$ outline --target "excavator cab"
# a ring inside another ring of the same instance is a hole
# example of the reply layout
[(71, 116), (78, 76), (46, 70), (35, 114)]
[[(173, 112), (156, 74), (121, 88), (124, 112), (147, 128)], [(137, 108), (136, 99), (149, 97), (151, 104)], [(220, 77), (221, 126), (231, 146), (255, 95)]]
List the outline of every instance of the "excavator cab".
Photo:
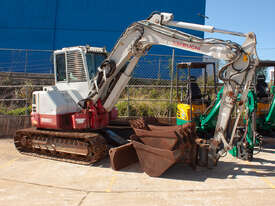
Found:
[(18, 130), (14, 136), (14, 143), (17, 149), (22, 153), (29, 155), (70, 162), (80, 164), (90, 164), (100, 160), (106, 156), (108, 148), (104, 137), (97, 132), (92, 131), (106, 126), (115, 115), (115, 113), (98, 110), (94, 107), (87, 104), (82, 108), (79, 102), (88, 98), (92, 80), (98, 68), (108, 55), (105, 48), (92, 47), (86, 46), (76, 46), (54, 51), (53, 57), (54, 61), (55, 79), (55, 85), (46, 87), (41, 91), (33, 91), (31, 120), (33, 128)]
[[(213, 76), (215, 80), (216, 78), (215, 67), (215, 63), (211, 62), (184, 62), (177, 65), (177, 79), (176, 83), (178, 103), (177, 106), (177, 125), (181, 125), (190, 122), (194, 119), (199, 118), (200, 115), (205, 112), (206, 109), (211, 102), (210, 97), (208, 93), (207, 84), (208, 74), (207, 70), (212, 66), (213, 70)], [(198, 76), (201, 74), (203, 85), (199, 85)], [(215, 93), (217, 92), (216, 87), (216, 81), (214, 81), (214, 89)], [(195, 71), (194, 74), (190, 75), (192, 71)], [(179, 78), (184, 79), (179, 82)], [(200, 89), (203, 88), (203, 91)]]
[(269, 108), (271, 99), (271, 93), (267, 83), (266, 82), (266, 74), (264, 74), (261, 72), (264, 68), (265, 71), (268, 67), (275, 67), (275, 62), (273, 61), (260, 61), (260, 63), (258, 69), (258, 74), (256, 74), (255, 80), (255, 84), (257, 103), (257, 118), (260, 118), (264, 116), (268, 113)]
[(63, 82), (71, 83), (72, 82), (86, 82), (94, 78), (95, 74), (97, 73), (97, 69), (106, 58), (107, 57), (107, 53), (105, 48), (92, 47), (88, 46), (84, 47), (85, 46), (74, 47), (64, 48), (60, 50), (56, 50), (54, 53), (54, 59), (55, 77), (56, 83)]
[[(91, 120), (81, 112), (83, 108), (80, 103), (88, 97), (91, 85), (91, 81), (97, 72), (97, 69), (106, 58), (107, 54), (106, 49), (104, 48), (85, 46), (78, 46), (74, 47), (70, 47), (57, 50), (53, 53), (55, 77), (55, 85), (53, 86), (44, 87), (42, 91), (35, 91), (33, 94), (32, 114), (31, 114), (33, 126), (39, 128), (49, 128), (58, 130), (67, 129), (73, 130), (78, 129), (89, 129), (87, 128), (97, 129), (107, 124), (107, 120), (103, 123), (98, 123), (97, 119)], [(99, 117), (102, 119), (108, 119)]]

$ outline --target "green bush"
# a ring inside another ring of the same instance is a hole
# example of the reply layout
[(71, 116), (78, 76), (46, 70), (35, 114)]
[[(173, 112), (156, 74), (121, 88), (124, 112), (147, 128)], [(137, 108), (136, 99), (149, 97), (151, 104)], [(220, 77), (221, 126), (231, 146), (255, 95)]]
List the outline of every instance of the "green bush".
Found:
[(155, 114), (154, 110), (150, 105), (143, 103), (138, 103), (135, 105), (136, 109), (136, 116), (145, 116), (143, 117), (150, 116), (154, 116)]
[(31, 106), (26, 107), (28, 108), (24, 107), (18, 108), (10, 110), (10, 109), (2, 107), (0, 109), (0, 114), (5, 115), (14, 115), (16, 116), (21, 115), (25, 115), (27, 111), (27, 114), (30, 114), (31, 112)]
[[(116, 105), (116, 108), (117, 106), (119, 116), (128, 116), (128, 102), (124, 101), (120, 102), (119, 101)], [(136, 116), (136, 108), (132, 106), (134, 105), (130, 104), (129, 105), (129, 116)]]
[(170, 109), (171, 113), (171, 116), (176, 116), (177, 108), (177, 103), (166, 103), (166, 107), (169, 112)]
[(4, 108), (0, 107), (0, 115), (2, 115), (6, 113), (6, 110)]
[[(120, 97), (120, 100), (127, 100), (129, 97), (130, 101), (129, 106), (127, 101), (121, 101), (116, 104), (118, 110), (119, 116), (151, 116), (168, 117), (170, 110), (172, 116), (176, 116), (176, 103), (171, 104), (167, 101), (169, 101), (171, 92), (170, 88), (144, 88), (141, 87), (137, 88), (129, 88), (124, 91)], [(177, 99), (176, 94), (176, 89), (173, 89), (172, 97), (174, 100)], [(165, 101), (146, 101), (146, 99), (152, 99), (156, 100), (161, 99), (168, 99)], [(133, 101), (138, 99), (140, 101)], [(129, 113), (127, 112), (129, 108)]]
[(160, 91), (154, 88), (152, 88), (149, 92), (149, 97), (155, 99), (160, 97), (161, 93)]
[(116, 105), (116, 106), (118, 110), (118, 115), (121, 116), (127, 116), (128, 114), (127, 113), (128, 107), (127, 109), (128, 105), (127, 107), (128, 103), (124, 101), (122, 102), (118, 102)]

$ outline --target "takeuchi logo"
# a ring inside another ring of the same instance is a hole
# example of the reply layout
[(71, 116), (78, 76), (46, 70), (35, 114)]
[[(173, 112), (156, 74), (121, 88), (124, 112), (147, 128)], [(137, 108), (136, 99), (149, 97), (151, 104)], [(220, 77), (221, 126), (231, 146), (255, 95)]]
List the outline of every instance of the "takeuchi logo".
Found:
[(201, 48), (200, 47), (193, 44), (183, 43), (184, 42), (173, 41), (173, 45), (180, 47), (187, 48), (187, 49), (200, 50)]

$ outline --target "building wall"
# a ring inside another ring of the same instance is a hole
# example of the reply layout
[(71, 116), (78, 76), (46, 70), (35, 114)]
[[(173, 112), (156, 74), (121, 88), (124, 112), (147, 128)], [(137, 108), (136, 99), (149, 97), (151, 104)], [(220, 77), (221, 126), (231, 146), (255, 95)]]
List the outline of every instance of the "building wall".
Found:
[[(58, 49), (63, 47), (87, 44), (95, 45), (99, 46), (106, 45), (110, 50), (126, 27), (135, 21), (145, 19), (154, 11), (162, 11), (174, 13), (175, 19), (202, 24), (204, 24), (204, 19), (197, 13), (205, 14), (205, 0), (195, 0), (191, 1), (187, 0), (149, 0), (130, 1), (120, 0), (105, 0), (103, 1), (95, 0), (21, 0), (0, 0), (0, 29), (1, 35), (0, 48), (7, 48), (34, 49)], [(203, 32), (195, 32), (198, 36), (203, 36)]]
[[(193, 23), (204, 24), (204, 18), (198, 14), (205, 14), (205, 0), (195, 0), (191, 1), (187, 0), (140, 0), (136, 1), (116, 0), (106, 0), (102, 1), (96, 0), (0, 0), (0, 33), (1, 35), (0, 48), (24, 49), (53, 50), (68, 46), (85, 45), (97, 46), (101, 47), (106, 46), (108, 51), (112, 51), (111, 50), (123, 31), (132, 23), (139, 20), (145, 19), (154, 11), (170, 12), (174, 14), (175, 20), (180, 20)], [(28, 58), (35, 58), (34, 54), (26, 53), (17, 58), (17, 53), (10, 53), (5, 59), (5, 67), (1, 67), (1, 61), (4, 57), (0, 49), (0, 71), (5, 69), (14, 70), (8, 65), (7, 61), (22, 62)], [(159, 46), (152, 49), (150, 53), (165, 54), (171, 54), (171, 49)], [(195, 55), (178, 50), (175, 55)], [(30, 60), (26, 63), (31, 65), (31, 61), (38, 61), (43, 58), (39, 56), (34, 60)], [(192, 34), (203, 37), (203, 32), (194, 32), (193, 30)], [(16, 69), (21, 71), (23, 67), (21, 65), (20, 69)], [(41, 61), (49, 61), (48, 56), (47, 59)]]

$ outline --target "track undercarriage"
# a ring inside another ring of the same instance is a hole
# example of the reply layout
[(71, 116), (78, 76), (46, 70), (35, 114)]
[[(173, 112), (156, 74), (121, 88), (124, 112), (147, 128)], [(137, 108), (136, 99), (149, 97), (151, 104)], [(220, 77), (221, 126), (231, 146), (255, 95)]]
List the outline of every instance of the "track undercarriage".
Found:
[(62, 161), (74, 163), (79, 164), (88, 165), (96, 162), (102, 159), (107, 155), (108, 151), (108, 147), (106, 142), (104, 138), (98, 133), (58, 131), (42, 130), (34, 128), (29, 128), (25, 129), (17, 130), (14, 138), (14, 142), (15, 146), (20, 153), (33, 156)]

